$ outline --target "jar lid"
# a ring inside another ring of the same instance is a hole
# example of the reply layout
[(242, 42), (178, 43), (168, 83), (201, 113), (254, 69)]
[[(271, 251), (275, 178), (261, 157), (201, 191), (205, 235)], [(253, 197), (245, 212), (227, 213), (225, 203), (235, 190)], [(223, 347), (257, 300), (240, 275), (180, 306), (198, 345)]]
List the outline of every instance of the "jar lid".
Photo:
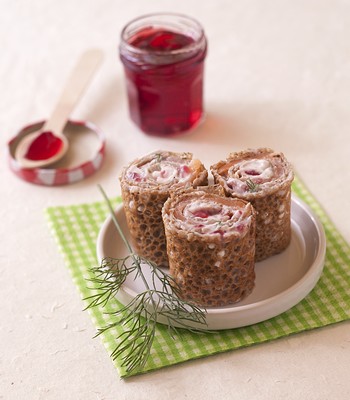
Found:
[(95, 125), (90, 122), (76, 121), (69, 121), (66, 125), (64, 132), (68, 139), (69, 143), (69, 148), (66, 154), (62, 159), (47, 167), (33, 168), (23, 168), (15, 157), (16, 148), (19, 142), (27, 135), (40, 129), (44, 125), (45, 121), (41, 121), (29, 125), (21, 129), (18, 134), (9, 141), (8, 146), (8, 156), (10, 169), (20, 178), (31, 183), (48, 186), (55, 186), (75, 183), (91, 175), (101, 167), (105, 154), (105, 139), (103, 134)]

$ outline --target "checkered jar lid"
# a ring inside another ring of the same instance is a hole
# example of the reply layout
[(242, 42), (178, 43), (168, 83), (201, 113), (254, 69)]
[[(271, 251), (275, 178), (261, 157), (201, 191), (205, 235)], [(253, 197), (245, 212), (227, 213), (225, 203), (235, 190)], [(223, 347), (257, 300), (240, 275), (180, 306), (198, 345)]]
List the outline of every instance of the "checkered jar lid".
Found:
[(23, 168), (15, 157), (16, 148), (19, 142), (27, 135), (38, 130), (43, 126), (45, 121), (41, 121), (22, 128), (18, 134), (8, 142), (8, 156), (10, 169), (20, 178), (31, 183), (48, 186), (53, 186), (71, 184), (79, 181), (91, 175), (101, 167), (105, 154), (105, 138), (101, 131), (93, 124), (89, 122), (75, 121), (69, 121), (64, 129), (64, 133), (68, 137), (69, 147), (67, 154), (59, 161), (47, 167), (35, 168)]

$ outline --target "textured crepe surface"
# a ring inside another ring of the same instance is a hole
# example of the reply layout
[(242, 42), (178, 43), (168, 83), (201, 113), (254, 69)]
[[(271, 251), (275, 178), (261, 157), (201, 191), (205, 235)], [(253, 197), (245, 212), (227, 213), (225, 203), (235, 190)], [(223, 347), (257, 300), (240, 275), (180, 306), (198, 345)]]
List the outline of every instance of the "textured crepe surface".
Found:
[(123, 169), (120, 179), (124, 209), (129, 230), (134, 248), (138, 254), (145, 257), (159, 266), (168, 267), (168, 261), (163, 223), (161, 214), (161, 210), (171, 191), (177, 188), (201, 185), (207, 185), (207, 172), (201, 162), (193, 158), (192, 153), (178, 153), (163, 151), (157, 151), (133, 161)]
[[(291, 185), (294, 176), (292, 167), (283, 154), (267, 148), (261, 148), (232, 153), (223, 161), (211, 166), (211, 169), (215, 183), (222, 185), (227, 195), (243, 199), (251, 202), (257, 213), (256, 240), (256, 261), (260, 261), (281, 252), (288, 247), (291, 239), (291, 219), (290, 215), (291, 205)], [(254, 164), (266, 163), (261, 171), (252, 169)]]
[(166, 234), (170, 273), (179, 287), (181, 296), (202, 306), (223, 306), (237, 302), (250, 294), (254, 287), (255, 275), (254, 269), (255, 241), (255, 213), (251, 204), (242, 200), (230, 198), (197, 188), (173, 195), (166, 202), (163, 208), (163, 218)]

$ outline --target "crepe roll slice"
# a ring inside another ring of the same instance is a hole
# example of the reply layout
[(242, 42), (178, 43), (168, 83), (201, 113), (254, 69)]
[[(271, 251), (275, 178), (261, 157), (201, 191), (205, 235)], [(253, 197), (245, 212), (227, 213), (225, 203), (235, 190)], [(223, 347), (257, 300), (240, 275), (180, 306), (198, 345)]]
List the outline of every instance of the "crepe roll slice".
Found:
[(255, 213), (251, 204), (242, 200), (225, 197), (197, 188), (180, 194), (176, 193), (165, 202), (162, 213), (167, 241), (167, 248), (169, 260), (169, 273), (173, 278), (180, 297), (204, 307), (215, 307), (224, 306), (238, 302), (253, 291), (255, 278), (254, 266), (255, 244)]
[(189, 187), (195, 187), (199, 185), (206, 185), (208, 173), (203, 164), (190, 153), (177, 153), (165, 151), (156, 151), (132, 162), (123, 169), (120, 178), (123, 203), (128, 227), (135, 252), (153, 262), (158, 266), (166, 268), (168, 264), (164, 230), (161, 212), (163, 205), (172, 190)]
[(292, 167), (283, 154), (267, 148), (261, 148), (254, 150), (248, 150), (230, 154), (227, 159), (210, 167), (215, 183), (222, 185), (227, 195), (243, 199), (252, 203), (257, 213), (256, 240), (256, 261), (261, 261), (288, 248), (291, 238), (291, 186), (294, 176)]

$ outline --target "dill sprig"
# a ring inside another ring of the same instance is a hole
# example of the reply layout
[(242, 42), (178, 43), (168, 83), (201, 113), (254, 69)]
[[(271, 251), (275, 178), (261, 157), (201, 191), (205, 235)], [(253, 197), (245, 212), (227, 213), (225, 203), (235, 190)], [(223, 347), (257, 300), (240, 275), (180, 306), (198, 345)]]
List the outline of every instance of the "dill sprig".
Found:
[(250, 179), (247, 179), (246, 182), (246, 184), (250, 192), (256, 192), (260, 190), (260, 188), (259, 184), (255, 183)]
[[(178, 333), (178, 328), (185, 328), (191, 331), (205, 331), (206, 322), (205, 311), (194, 304), (181, 299), (178, 295), (180, 290), (172, 277), (160, 269), (152, 262), (134, 253), (121, 228), (115, 216), (114, 211), (108, 198), (102, 188), (100, 187), (109, 209), (113, 221), (129, 253), (125, 258), (113, 258), (107, 257), (103, 259), (100, 266), (92, 269), (93, 276), (90, 280), (94, 285), (94, 289), (98, 292), (84, 299), (90, 302), (87, 308), (98, 306), (106, 306), (111, 299), (115, 297), (129, 275), (142, 280), (145, 290), (137, 295), (127, 304), (120, 309), (109, 314), (115, 316), (115, 322), (97, 330), (97, 336), (108, 330), (118, 326), (123, 326), (123, 332), (116, 337), (116, 346), (111, 355), (113, 360), (118, 358), (122, 360), (122, 365), (128, 373), (142, 370), (150, 354), (156, 331), (157, 322), (166, 323), (170, 334), (175, 340), (175, 334)], [(143, 268), (149, 268), (152, 279), (147, 280), (144, 273)]]

